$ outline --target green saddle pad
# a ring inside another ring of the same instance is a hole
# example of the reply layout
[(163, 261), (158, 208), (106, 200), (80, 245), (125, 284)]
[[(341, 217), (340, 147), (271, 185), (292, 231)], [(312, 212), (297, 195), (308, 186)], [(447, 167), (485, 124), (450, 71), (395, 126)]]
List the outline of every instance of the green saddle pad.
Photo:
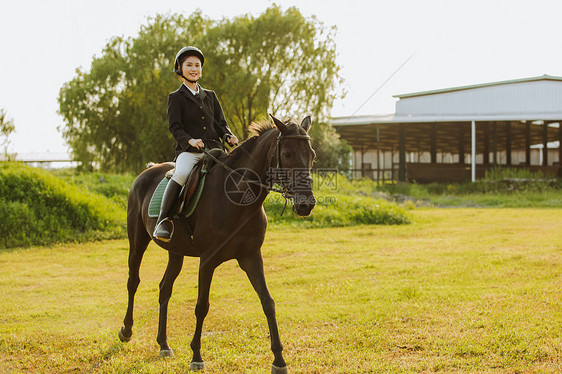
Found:
[[(201, 175), (197, 189), (193, 196), (184, 207), (179, 216), (187, 218), (192, 215), (200, 199), (204, 187), (206, 176), (209, 170), (214, 166), (216, 158), (225, 151), (216, 148), (209, 151), (213, 157), (211, 158), (206, 156), (202, 158), (203, 166), (200, 171)], [(158, 185), (154, 192), (149, 204), (148, 213), (149, 217), (158, 217), (160, 210), (161, 204), (166, 187), (169, 181), (168, 177), (164, 177)]]
[(153, 194), (153, 195), (149, 204), (148, 213), (149, 217), (158, 217), (164, 192), (169, 181), (169, 178), (164, 177), (157, 187)]
[[(179, 214), (173, 214), (170, 218), (175, 218), (182, 217), (187, 218), (191, 216), (194, 212), (197, 205), (200, 199), (205, 183), (205, 179), (207, 172), (206, 170), (201, 170), (202, 175), (194, 195), (183, 208)], [(169, 178), (164, 177), (155, 190), (149, 204), (148, 213), (149, 217), (155, 218), (159, 215), (161, 204), (166, 187), (169, 182)]]

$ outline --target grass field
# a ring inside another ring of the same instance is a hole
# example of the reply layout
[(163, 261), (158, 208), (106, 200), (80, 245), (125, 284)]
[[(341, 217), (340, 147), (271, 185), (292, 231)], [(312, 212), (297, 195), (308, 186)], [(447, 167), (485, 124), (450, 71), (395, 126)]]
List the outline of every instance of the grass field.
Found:
[[(412, 225), (305, 229), (270, 229), (263, 250), (268, 284), (276, 303), (280, 331), (289, 373), (406, 373), (431, 372), (480, 373), (562, 373), (562, 209), (477, 209), (414, 209)], [(0, 251), (0, 373), (182, 373), (188, 371), (191, 354), (189, 346), (194, 327), (198, 259), (187, 259), (170, 303), (168, 334), (176, 358), (160, 359), (156, 342), (158, 307), (158, 286), (167, 257), (165, 252), (152, 244), (144, 258), (137, 300), (133, 340), (125, 345), (116, 338), (126, 307), (127, 241), (117, 240), (83, 244)], [(267, 325), (258, 299), (236, 262), (228, 262), (217, 269), (212, 287), (210, 312), (205, 322), (202, 353), (209, 373), (268, 373), (273, 357), (269, 349)]]

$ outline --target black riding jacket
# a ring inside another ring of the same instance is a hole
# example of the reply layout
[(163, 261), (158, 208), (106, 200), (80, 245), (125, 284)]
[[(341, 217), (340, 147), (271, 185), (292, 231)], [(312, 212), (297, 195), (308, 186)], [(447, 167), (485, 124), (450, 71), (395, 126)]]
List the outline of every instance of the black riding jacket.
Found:
[(203, 152), (188, 144), (189, 139), (202, 139), (208, 145), (215, 148), (217, 144), (208, 144), (210, 140), (218, 141), (223, 140), (232, 133), (227, 125), (222, 108), (214, 91), (203, 89), (200, 85), (198, 94), (194, 95), (183, 83), (179, 89), (169, 94), (168, 98), (167, 117), (170, 130), (176, 141), (176, 156), (185, 151), (192, 152)]

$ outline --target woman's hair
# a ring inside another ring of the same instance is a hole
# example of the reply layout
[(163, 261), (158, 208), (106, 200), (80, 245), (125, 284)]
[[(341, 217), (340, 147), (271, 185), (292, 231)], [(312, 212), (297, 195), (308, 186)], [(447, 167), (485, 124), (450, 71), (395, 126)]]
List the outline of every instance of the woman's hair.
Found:
[(181, 55), (178, 60), (179, 66), (180, 71), (181, 71), (183, 64), (188, 57), (193, 56), (198, 58), (201, 64), (201, 60), (200, 57), (195, 54), (185, 53)]

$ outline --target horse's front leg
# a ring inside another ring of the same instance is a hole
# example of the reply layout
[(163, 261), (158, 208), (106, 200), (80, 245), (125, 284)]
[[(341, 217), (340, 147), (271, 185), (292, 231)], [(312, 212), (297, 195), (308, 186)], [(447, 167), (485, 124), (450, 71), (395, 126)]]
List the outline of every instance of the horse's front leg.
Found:
[(252, 285), (256, 291), (260, 299), (263, 310), (267, 318), (271, 340), (271, 349), (274, 355), (274, 361), (272, 367), (272, 373), (277, 374), (287, 373), (286, 365), (282, 353), (283, 347), (281, 343), (277, 325), (275, 309), (275, 303), (270, 294), (267, 288), (264, 274), (261, 250), (256, 253), (238, 260), (240, 266), (246, 273)]
[(199, 269), (198, 292), (198, 297), (195, 309), (196, 321), (196, 327), (193, 338), (190, 345), (193, 352), (192, 362), (190, 364), (190, 369), (195, 371), (205, 369), (205, 365), (201, 356), (201, 338), (203, 323), (209, 309), (209, 300), (210, 288), (212, 279), (216, 265), (209, 265), (202, 257)]
[(159, 323), (157, 341), (160, 346), (160, 355), (163, 357), (173, 356), (173, 351), (169, 346), (167, 340), (167, 319), (168, 303), (171, 297), (174, 282), (182, 269), (184, 257), (173, 253), (169, 252), (169, 258), (166, 270), (160, 285), (159, 304), (160, 304), (159, 317)]

